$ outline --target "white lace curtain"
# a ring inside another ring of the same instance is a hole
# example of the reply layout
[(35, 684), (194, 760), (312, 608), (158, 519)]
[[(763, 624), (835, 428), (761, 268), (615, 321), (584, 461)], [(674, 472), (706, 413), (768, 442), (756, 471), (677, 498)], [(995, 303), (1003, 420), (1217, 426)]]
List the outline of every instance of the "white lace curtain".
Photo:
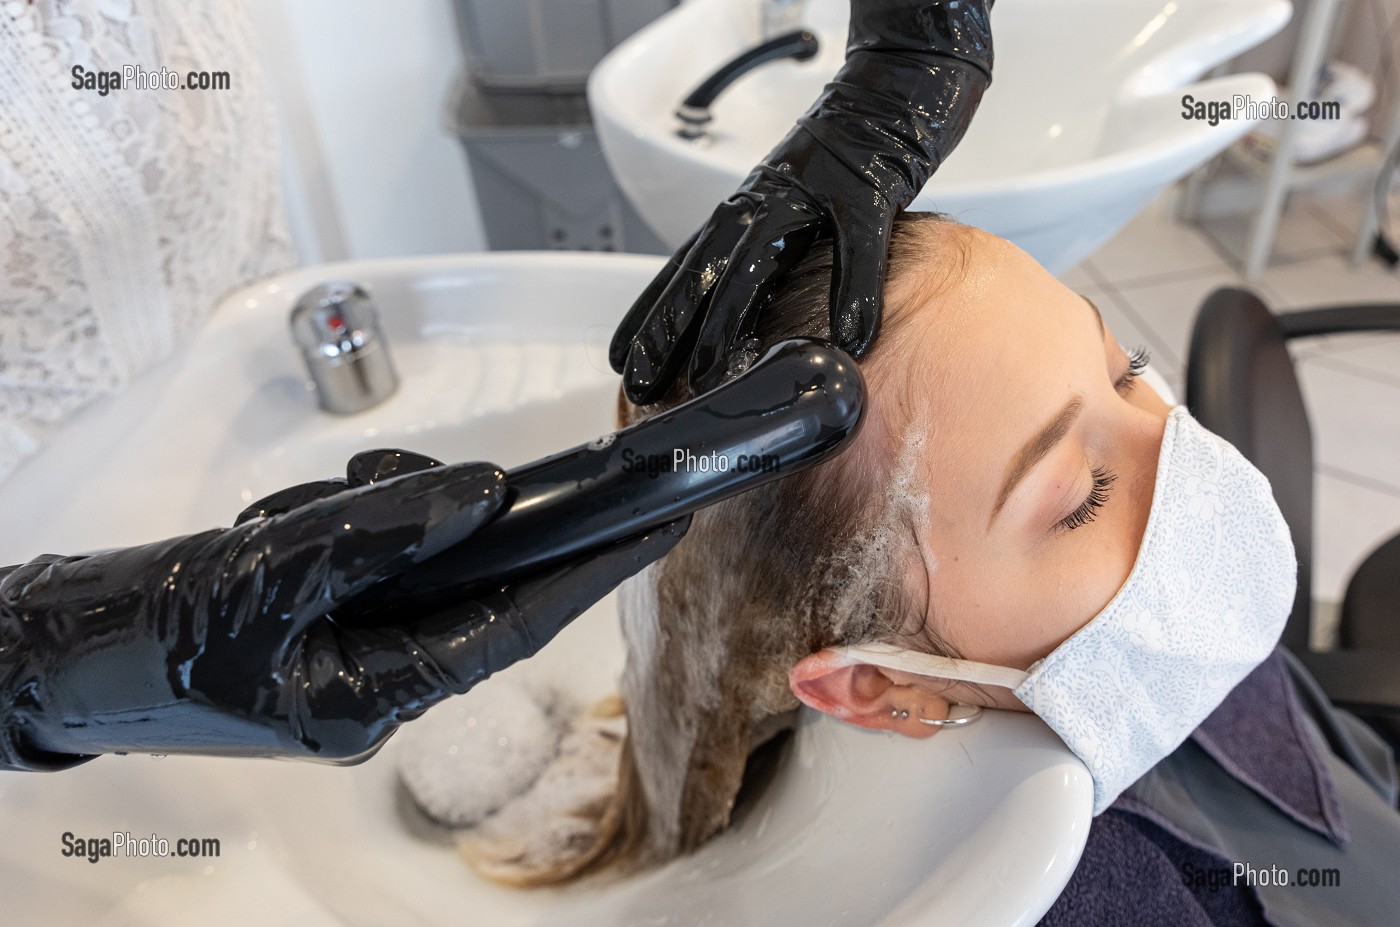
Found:
[[(279, 188), (275, 122), (259, 65), (256, 37), (243, 4), (204, 0), (0, 0), (0, 480), (8, 474), (75, 410), (102, 395), (117, 391), (187, 340), (226, 292), (294, 263)], [(156, 71), (228, 71), (231, 87), (217, 90), (124, 89), (103, 95), (73, 87), (73, 69), (119, 72), (125, 64)]]

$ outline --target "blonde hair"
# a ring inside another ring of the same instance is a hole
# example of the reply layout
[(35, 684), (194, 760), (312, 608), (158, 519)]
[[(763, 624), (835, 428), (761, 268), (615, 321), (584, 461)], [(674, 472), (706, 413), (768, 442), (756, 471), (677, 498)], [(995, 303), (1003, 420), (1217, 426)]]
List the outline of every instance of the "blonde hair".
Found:
[[(698, 512), (686, 537), (670, 554), (629, 582), (622, 620), (629, 655), (622, 686), (628, 732), (618, 748), (617, 777), (610, 794), (570, 812), (587, 821), (586, 836), (540, 857), (476, 839), (462, 845), (469, 864), (495, 881), (526, 887), (558, 884), (608, 870), (623, 872), (690, 852), (728, 824), (752, 750), (784, 727), (780, 720), (798, 706), (788, 687), (787, 670), (808, 654), (843, 643), (898, 639), (928, 652), (950, 652), (924, 628), (924, 609), (903, 580), (915, 552), (912, 522), (928, 504), (912, 489), (910, 460), (919, 452), (921, 436), (896, 394), (910, 358), (904, 333), (913, 314), (963, 273), (968, 229), (936, 213), (912, 213), (899, 216), (891, 238), (883, 333), (862, 363), (873, 400), (855, 445), (834, 460)], [(833, 254), (829, 243), (819, 243), (789, 274), (764, 312), (756, 334), (763, 346), (797, 335), (826, 337)], [(619, 395), (618, 421), (625, 425), (650, 417), (690, 397), (679, 385), (659, 404), (635, 408)], [(903, 452), (890, 453), (901, 433)]]

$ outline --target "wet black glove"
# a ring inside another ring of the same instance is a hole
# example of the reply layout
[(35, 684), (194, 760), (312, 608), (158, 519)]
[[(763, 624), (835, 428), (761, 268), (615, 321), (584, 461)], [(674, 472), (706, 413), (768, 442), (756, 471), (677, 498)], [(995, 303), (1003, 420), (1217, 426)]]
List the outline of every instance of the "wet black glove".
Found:
[(0, 769), (59, 769), (104, 752), (288, 755), (327, 760), (360, 760), (376, 750), (399, 724), (535, 651), (621, 580), (666, 552), (684, 532), (662, 530), (476, 600), (464, 601), (401, 626), (350, 627), (356, 592), (467, 538), (497, 513), (505, 491), (500, 471), (488, 464), (445, 466), (416, 455), (379, 450), (352, 459), (348, 479), (306, 484), (277, 493), (246, 510), (235, 527), (92, 556), (45, 556), (20, 566), (0, 569)]
[(682, 246), (634, 304), (614, 335), (609, 358), (632, 402), (645, 403), (661, 398), (689, 360), (689, 383), (697, 392), (710, 389), (723, 379), (733, 348), (749, 335), (772, 287), (822, 233), (835, 237), (835, 262), (830, 305), (832, 339), (859, 359), (878, 334), (889, 235), (895, 214), (909, 205), (961, 139), (991, 79), (990, 0), (853, 0), (846, 63), (810, 110), (692, 239)]

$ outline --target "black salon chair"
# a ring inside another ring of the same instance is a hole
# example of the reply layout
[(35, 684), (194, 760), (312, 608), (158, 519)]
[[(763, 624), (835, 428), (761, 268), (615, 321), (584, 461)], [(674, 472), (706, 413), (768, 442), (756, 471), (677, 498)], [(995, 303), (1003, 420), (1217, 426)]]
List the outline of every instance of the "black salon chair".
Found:
[(1334, 703), (1362, 717), (1393, 744), (1400, 744), (1400, 533), (1375, 549), (1352, 575), (1341, 606), (1338, 647), (1330, 652), (1311, 651), (1314, 461), (1311, 429), (1287, 342), (1297, 338), (1347, 333), (1400, 330), (1400, 305), (1360, 305), (1273, 314), (1252, 291), (1225, 287), (1208, 296), (1193, 326), (1186, 379), (1186, 405), (1201, 424), (1229, 441), (1270, 479), (1274, 493), (1293, 536), (1299, 563), (1297, 595), (1282, 640), (1316, 678)]

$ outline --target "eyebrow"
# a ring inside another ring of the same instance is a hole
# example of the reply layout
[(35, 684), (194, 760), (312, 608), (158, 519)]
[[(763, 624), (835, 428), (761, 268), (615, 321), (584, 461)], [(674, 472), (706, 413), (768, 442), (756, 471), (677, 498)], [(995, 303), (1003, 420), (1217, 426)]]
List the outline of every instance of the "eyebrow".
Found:
[(1053, 419), (1028, 441), (1013, 459), (988, 523), (989, 528), (1018, 484), (1036, 465), (1067, 434), (1082, 410), (1084, 403), (1083, 395), (1075, 394)]

